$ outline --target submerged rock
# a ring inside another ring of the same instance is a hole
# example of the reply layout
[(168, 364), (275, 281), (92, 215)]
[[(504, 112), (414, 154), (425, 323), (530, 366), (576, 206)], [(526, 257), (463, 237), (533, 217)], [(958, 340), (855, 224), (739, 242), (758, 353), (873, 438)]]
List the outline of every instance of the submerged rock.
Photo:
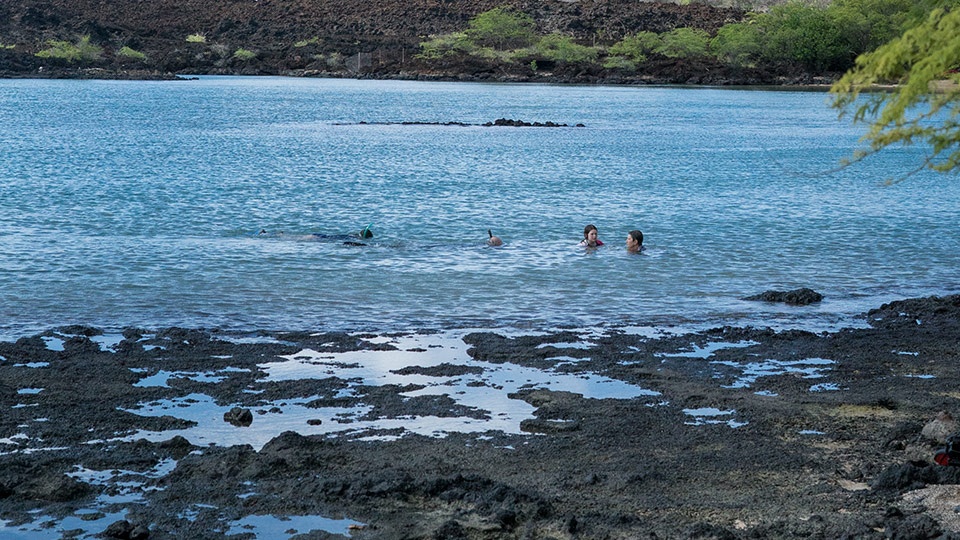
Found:
[(823, 298), (823, 295), (808, 288), (802, 288), (789, 291), (783, 291), (769, 290), (759, 294), (743, 298), (743, 300), (754, 301), (779, 302), (785, 303), (791, 305), (808, 305), (812, 303), (820, 302)]

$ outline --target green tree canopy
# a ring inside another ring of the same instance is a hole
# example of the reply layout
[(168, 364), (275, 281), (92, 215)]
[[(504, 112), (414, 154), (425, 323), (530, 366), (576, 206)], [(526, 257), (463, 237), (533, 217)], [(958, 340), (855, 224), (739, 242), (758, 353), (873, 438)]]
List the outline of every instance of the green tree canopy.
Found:
[(900, 35), (904, 30), (915, 4), (914, 0), (834, 0), (825, 10), (828, 16), (840, 30), (840, 35), (856, 55), (870, 51)]
[[(854, 67), (835, 83), (831, 90), (834, 95), (833, 107), (839, 109), (841, 117), (852, 112), (852, 122), (870, 124), (863, 140), (869, 143), (869, 149), (855, 154), (854, 159), (860, 159), (895, 144), (927, 143), (931, 149), (916, 170), (956, 171), (960, 165), (960, 92), (957, 85), (960, 79), (956, 71), (960, 64), (960, 10), (934, 9), (922, 23), (872, 52), (858, 57)], [(898, 84), (894, 91), (862, 93), (878, 84)]]
[(718, 30), (717, 34), (710, 42), (710, 49), (717, 57), (733, 65), (742, 66), (751, 64), (753, 58), (758, 57), (762, 49), (759, 33), (756, 25), (748, 23), (732, 23), (725, 25)]
[(619, 56), (624, 57), (633, 62), (640, 63), (645, 62), (648, 54), (652, 52), (661, 45), (660, 35), (647, 31), (643, 31), (631, 36), (626, 37), (609, 48), (609, 54), (612, 56)]
[(702, 56), (706, 56), (709, 40), (709, 34), (702, 30), (685, 27), (680, 27), (660, 35), (661, 44), (654, 51), (669, 58), (685, 58)]
[(529, 15), (498, 7), (482, 13), (470, 20), (466, 34), (476, 45), (491, 47), (498, 49), (524, 47), (530, 45), (536, 39), (535, 23)]
[(582, 45), (575, 43), (571, 37), (556, 33), (552, 33), (540, 39), (535, 47), (536, 52), (548, 60), (570, 63), (590, 63), (595, 62), (598, 56), (598, 49), (591, 47)]
[(832, 68), (846, 68), (854, 54), (844, 39), (840, 28), (825, 10), (796, 0), (775, 6), (769, 12), (755, 18), (763, 36), (764, 56), (773, 61), (791, 59), (800, 63), (814, 71), (821, 71)]

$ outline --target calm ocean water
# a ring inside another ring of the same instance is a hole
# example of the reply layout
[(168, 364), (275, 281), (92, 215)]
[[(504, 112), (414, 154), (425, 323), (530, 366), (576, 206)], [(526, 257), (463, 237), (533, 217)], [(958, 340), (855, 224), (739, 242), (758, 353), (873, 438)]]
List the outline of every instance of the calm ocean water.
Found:
[[(921, 174), (894, 186), (881, 185), (884, 178), (908, 171), (920, 156), (918, 149), (894, 150), (843, 171), (823, 175), (856, 147), (861, 130), (837, 119), (824, 93), (662, 88), (637, 88), (210, 77), (191, 81), (153, 82), (1, 80), (0, 102), (0, 338), (14, 338), (66, 324), (88, 324), (106, 328), (183, 326), (231, 329), (391, 330), (475, 327), (536, 329), (557, 326), (709, 324), (758, 324), (816, 328), (849, 322), (856, 315), (889, 300), (960, 291), (960, 186), (953, 177)], [(747, 294), (805, 286), (825, 294), (822, 304), (800, 308), (741, 301)], [(494, 128), (474, 126), (400, 125), (396, 122), (487, 122), (502, 118), (586, 125), (581, 128)], [(302, 234), (346, 234), (370, 223), (376, 236), (368, 247), (301, 239)], [(590, 254), (575, 247), (586, 223), (595, 223), (608, 246)], [(632, 228), (643, 229), (648, 250), (639, 257), (624, 253), (624, 236)], [(499, 250), (484, 245), (488, 227), (507, 241)]]

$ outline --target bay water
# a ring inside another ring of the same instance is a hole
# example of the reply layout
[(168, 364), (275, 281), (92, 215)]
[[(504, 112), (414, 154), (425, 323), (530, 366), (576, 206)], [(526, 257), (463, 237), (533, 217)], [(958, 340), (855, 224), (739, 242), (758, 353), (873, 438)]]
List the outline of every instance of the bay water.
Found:
[[(893, 299), (957, 292), (960, 287), (960, 187), (955, 177), (921, 173), (889, 186), (883, 180), (908, 173), (922, 158), (923, 148), (894, 148), (854, 166), (833, 170), (857, 148), (862, 129), (837, 118), (824, 92), (655, 87), (566, 86), (236, 77), (204, 77), (177, 81), (0, 80), (0, 338), (12, 339), (70, 323), (108, 328), (181, 326), (226, 329), (389, 331), (460, 328), (541, 330), (555, 327), (656, 326), (733, 324), (820, 329), (858, 323), (858, 314)], [(821, 303), (802, 307), (744, 301), (747, 295), (808, 286), (826, 296)], [(595, 223), (606, 246), (592, 252), (576, 246), (587, 223)], [(498, 118), (568, 124), (564, 127), (483, 127)], [(623, 241), (631, 228), (644, 231), (646, 252), (626, 254)], [(370, 224), (375, 236), (360, 247), (338, 239)], [(485, 246), (488, 228), (506, 241), (501, 248)]]

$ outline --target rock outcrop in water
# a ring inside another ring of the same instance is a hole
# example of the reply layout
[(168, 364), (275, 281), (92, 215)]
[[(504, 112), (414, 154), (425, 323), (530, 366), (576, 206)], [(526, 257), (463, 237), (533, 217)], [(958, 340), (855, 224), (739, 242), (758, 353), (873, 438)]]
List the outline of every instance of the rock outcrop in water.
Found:
[(785, 303), (791, 305), (807, 305), (819, 302), (823, 299), (823, 295), (809, 288), (801, 288), (789, 291), (785, 291), (769, 290), (759, 294), (743, 298), (743, 300), (754, 301), (776, 302)]

